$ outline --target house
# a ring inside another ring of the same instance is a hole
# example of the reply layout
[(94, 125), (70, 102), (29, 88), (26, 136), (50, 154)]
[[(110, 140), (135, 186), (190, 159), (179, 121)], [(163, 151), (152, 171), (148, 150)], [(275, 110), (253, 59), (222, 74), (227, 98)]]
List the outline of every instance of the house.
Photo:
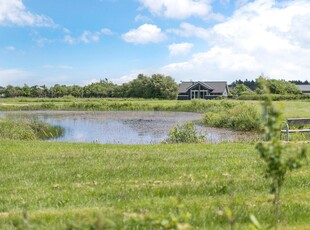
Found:
[(198, 81), (196, 82), (190, 81), (188, 82), (181, 82), (179, 89), (178, 99), (180, 100), (203, 99), (212, 99), (221, 96), (228, 96), (229, 89), (228, 88), (227, 82), (223, 81), (205, 81), (207, 82)]
[(310, 84), (305, 84), (301, 85), (295, 85), (301, 90), (302, 94), (310, 94)]

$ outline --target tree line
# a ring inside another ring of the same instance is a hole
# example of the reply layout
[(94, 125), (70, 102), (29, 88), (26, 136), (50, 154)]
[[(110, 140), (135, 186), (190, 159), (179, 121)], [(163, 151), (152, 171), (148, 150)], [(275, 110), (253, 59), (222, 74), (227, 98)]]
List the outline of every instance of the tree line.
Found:
[(245, 81), (239, 80), (234, 81), (230, 86), (231, 89), (230, 92), (233, 96), (249, 95), (254, 94), (263, 94), (267, 93), (284, 95), (285, 94), (292, 94), (294, 95), (301, 94), (301, 90), (295, 85), (298, 84), (308, 84), (308, 81), (290, 81), (271, 79), (266, 79), (265, 77), (261, 76), (256, 79), (250, 81), (246, 79)]
[(101, 80), (98, 82), (84, 86), (74, 85), (71, 86), (56, 84), (50, 88), (44, 85), (40, 86), (39, 85), (29, 86), (26, 83), (23, 87), (10, 85), (6, 86), (7, 87), (0, 86), (0, 96), (7, 97), (24, 97), (57, 98), (67, 96), (73, 96), (79, 98), (92, 98), (90, 97), (101, 98), (113, 97), (118, 98), (147, 98), (170, 99), (175, 99), (177, 98), (179, 86), (172, 77), (159, 74), (153, 74), (151, 77), (139, 74), (136, 79), (118, 86), (107, 79)]
[[(39, 85), (29, 86), (26, 83), (23, 87), (10, 85), (4, 87), (0, 85), (0, 97), (22, 97), (45, 98), (57, 98), (67, 96), (73, 96), (77, 98), (142, 98), (173, 99), (177, 98), (179, 86), (172, 77), (159, 74), (154, 74), (150, 76), (139, 74), (136, 79), (118, 86), (107, 79), (84, 86), (75, 85), (67, 86), (68, 85), (55, 84), (54, 86), (48, 87), (44, 85), (40, 86)], [(267, 93), (263, 86), (268, 85), (268, 91), (273, 94), (301, 94), (301, 90), (295, 84), (309, 84), (309, 81), (287, 81), (283, 80), (267, 79), (263, 76), (261, 76), (254, 80), (235, 80), (230, 86), (230, 94), (234, 96), (257, 94), (262, 94)]]
[[(244, 80), (238, 79), (240, 80), (235, 80), (235, 81), (231, 83), (231, 87), (233, 87), (233, 89), (236, 85), (240, 85), (240, 84), (244, 85), (250, 89), (250, 90), (255, 91), (258, 86), (259, 88), (259, 82), (257, 81), (259, 78), (255, 80), (247, 80), (249, 79)], [(299, 80), (289, 80), (288, 82), (292, 83), (296, 85), (306, 85), (310, 84), (310, 82), (307, 80), (303, 81)], [(285, 82), (285, 80), (275, 80), (277, 82)], [(265, 78), (262, 76), (261, 76), (261, 77)], [(272, 79), (273, 80), (274, 82), (274, 79)]]

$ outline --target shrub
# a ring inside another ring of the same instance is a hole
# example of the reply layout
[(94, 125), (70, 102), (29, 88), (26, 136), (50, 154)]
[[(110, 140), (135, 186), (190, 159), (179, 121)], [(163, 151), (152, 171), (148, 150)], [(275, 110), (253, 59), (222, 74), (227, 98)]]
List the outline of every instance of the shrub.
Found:
[(204, 136), (201, 132), (199, 132), (192, 122), (187, 122), (189, 123), (179, 124), (178, 124), (170, 130), (168, 134), (168, 138), (163, 142), (165, 143), (199, 143), (204, 142), (205, 138), (205, 134)]
[(256, 108), (252, 105), (247, 105), (243, 103), (239, 104), (235, 104), (234, 106), (231, 105), (227, 107), (219, 107), (217, 111), (208, 112), (205, 114), (204, 123), (208, 126), (212, 126), (222, 128), (230, 128), (235, 130), (244, 131), (254, 131), (259, 130), (260, 126), (260, 117), (258, 112)]

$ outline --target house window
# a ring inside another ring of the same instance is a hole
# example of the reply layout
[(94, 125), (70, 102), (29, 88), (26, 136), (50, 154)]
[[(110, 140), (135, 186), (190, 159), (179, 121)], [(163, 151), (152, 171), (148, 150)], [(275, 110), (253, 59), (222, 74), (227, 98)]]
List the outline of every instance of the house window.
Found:
[(191, 97), (189, 98), (194, 99), (204, 99), (205, 97), (205, 96), (209, 95), (209, 94), (208, 90), (191, 90), (191, 95), (190, 93)]

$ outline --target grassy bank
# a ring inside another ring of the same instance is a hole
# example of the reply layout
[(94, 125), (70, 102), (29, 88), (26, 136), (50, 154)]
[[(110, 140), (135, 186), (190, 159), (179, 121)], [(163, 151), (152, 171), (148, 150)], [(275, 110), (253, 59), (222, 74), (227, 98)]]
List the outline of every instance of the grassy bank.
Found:
[(41, 121), (20, 119), (15, 120), (5, 119), (0, 119), (0, 139), (15, 140), (44, 140), (61, 136), (64, 132), (63, 128), (57, 126), (53, 126), (48, 124)]
[[(229, 226), (221, 210), (229, 206), (238, 217), (237, 228), (248, 229), (250, 224), (249, 215), (253, 213), (265, 227), (272, 222), (272, 203), (268, 192), (269, 186), (263, 176), (263, 164), (254, 148), (254, 144), (225, 143), (216, 145), (199, 144), (195, 145), (154, 145), (140, 146), (55, 143), (32, 141), (0, 141), (0, 229), (26, 228), (51, 229), (83, 229), (97, 226), (114, 229), (145, 229), (156, 223), (178, 223), (182, 226), (189, 224), (200, 229), (228, 229)], [(281, 218), (284, 229), (309, 229), (310, 225), (310, 169), (308, 165), (289, 174), (284, 186)]]
[[(120, 110), (139, 111), (184, 111), (201, 112), (205, 110), (207, 105), (210, 105), (210, 103), (203, 103), (200, 101), (187, 101), (165, 100), (156, 100), (134, 99), (75, 99), (69, 98), (47, 99), (42, 99), (14, 98), (12, 99), (0, 99), (0, 111), (17, 110), (66, 110), (89, 111), (116, 111)], [(218, 102), (211, 102), (211, 104), (215, 104)]]
[[(178, 111), (201, 112), (206, 112), (211, 110), (224, 102), (219, 100), (215, 100), (211, 101), (205, 100), (180, 101), (174, 100), (161, 100), (127, 99), (86, 99), (64, 98), (51, 99), (33, 98), (12, 98), (6, 99), (0, 98), (0, 111), (21, 110), (58, 110), (97, 111), (126, 110), (157, 111), (155, 110), (164, 111)], [(309, 117), (310, 111), (310, 101), (281, 101), (273, 103), (284, 112), (284, 117)], [(248, 101), (224, 100), (226, 103), (238, 104), (242, 103), (254, 105), (257, 109), (261, 110), (261, 103), (258, 101)]]

